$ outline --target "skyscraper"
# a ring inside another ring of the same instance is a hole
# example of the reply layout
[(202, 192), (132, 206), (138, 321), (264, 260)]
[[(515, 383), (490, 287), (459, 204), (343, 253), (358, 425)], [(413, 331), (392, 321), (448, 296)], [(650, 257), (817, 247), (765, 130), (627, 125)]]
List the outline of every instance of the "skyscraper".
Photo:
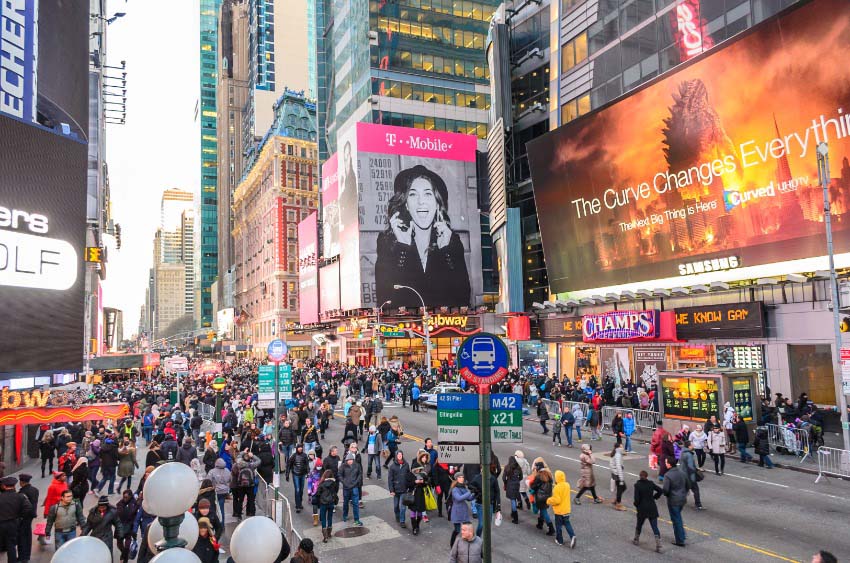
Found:
[(489, 20), (499, 4), (497, 0), (458, 1), (432, 0), (425, 2), (370, 2), (363, 0), (344, 2), (317, 0), (316, 18), (319, 112), (319, 139), (329, 143), (328, 153), (334, 153), (336, 132), (358, 121), (474, 134), (483, 139), (486, 134), (489, 99), (489, 75), (484, 49)]
[(216, 86), (218, 50), (218, 13), (222, 0), (200, 0), (200, 92), (199, 115), (201, 126), (201, 209), (200, 228), (201, 273), (200, 293), (201, 323), (203, 327), (211, 327), (213, 318), (211, 288), (218, 275), (218, 254), (217, 141)]
[(172, 189), (164, 191), (161, 202), (161, 223), (158, 231), (159, 251), (155, 256), (155, 268), (161, 264), (180, 265), (184, 268), (184, 314), (195, 315), (195, 286), (196, 272), (194, 256), (195, 238), (195, 222), (194, 197), (192, 193), (185, 191)]

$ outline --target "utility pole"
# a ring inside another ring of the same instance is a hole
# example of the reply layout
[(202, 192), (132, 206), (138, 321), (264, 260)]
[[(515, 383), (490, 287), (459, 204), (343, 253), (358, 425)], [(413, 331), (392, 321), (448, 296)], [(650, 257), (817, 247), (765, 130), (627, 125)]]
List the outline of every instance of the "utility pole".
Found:
[(844, 450), (850, 451), (850, 428), (848, 428), (848, 420), (847, 403), (843, 388), (841, 359), (842, 339), (840, 326), (839, 299), (837, 277), (834, 260), (834, 252), (831, 223), (829, 192), (830, 179), (828, 153), (828, 146), (827, 142), (820, 142), (817, 147), (818, 174), (822, 185), (824, 205), (824, 216), (829, 264), (831, 290), (832, 294), (832, 308), (835, 338), (834, 367), (834, 382), (842, 428)]
[(480, 459), (482, 482), (482, 513), (478, 515), (483, 521), (482, 538), (483, 544), (482, 549), (483, 563), (492, 563), (491, 522), (492, 518), (491, 511), (490, 470), (491, 448), (490, 421), (489, 417), (490, 407), (489, 383), (478, 384), (479, 402), (479, 424), (481, 435)]

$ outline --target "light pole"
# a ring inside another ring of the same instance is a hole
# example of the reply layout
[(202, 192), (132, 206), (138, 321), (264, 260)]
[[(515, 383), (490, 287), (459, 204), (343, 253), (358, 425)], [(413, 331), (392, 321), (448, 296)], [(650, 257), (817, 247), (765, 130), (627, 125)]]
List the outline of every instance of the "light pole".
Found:
[(412, 287), (404, 285), (395, 284), (393, 287), (397, 290), (402, 289), (408, 289), (415, 293), (421, 302), (422, 306), (423, 329), (426, 342), (426, 375), (430, 376), (431, 364), (431, 351), (430, 332), (428, 324), (428, 315), (426, 306), (424, 300), (419, 292)]
[(848, 417), (846, 397), (843, 388), (841, 358), (842, 339), (840, 325), (839, 299), (837, 278), (834, 261), (834, 252), (832, 234), (829, 194), (830, 175), (829, 171), (828, 146), (827, 142), (820, 142), (817, 147), (818, 174), (822, 185), (824, 205), (824, 220), (825, 224), (832, 296), (832, 307), (835, 339), (834, 374), (835, 388), (842, 427), (844, 450), (850, 450), (850, 429), (848, 429)]
[[(376, 336), (378, 347), (379, 349), (383, 349), (382, 344), (381, 321), (380, 319), (383, 307), (392, 303), (391, 299), (383, 302), (377, 310), (376, 329)], [(386, 365), (384, 361), (384, 356), (382, 356), (380, 360), (380, 367), (384, 367)]]
[(211, 386), (216, 393), (216, 397), (214, 417), (214, 422), (216, 425), (216, 430), (217, 440), (220, 442), (223, 436), (221, 430), (222, 420), (221, 416), (222, 406), (222, 393), (226, 386), (226, 381), (224, 377), (218, 376), (212, 381)]

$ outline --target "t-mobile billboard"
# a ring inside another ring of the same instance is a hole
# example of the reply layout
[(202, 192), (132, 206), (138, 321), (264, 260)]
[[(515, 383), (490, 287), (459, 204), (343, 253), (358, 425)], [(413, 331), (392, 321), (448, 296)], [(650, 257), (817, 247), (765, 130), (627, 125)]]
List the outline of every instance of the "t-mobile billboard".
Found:
[(299, 307), (300, 323), (304, 325), (318, 322), (319, 318), (318, 306), (319, 304), (318, 283), (317, 252), (318, 248), (317, 212), (313, 212), (298, 224), (299, 274)]
[(540, 226), (551, 288), (556, 293), (661, 279), (710, 273), (825, 255), (822, 191), (818, 181), (816, 146), (828, 141), (832, 172), (829, 184), (837, 251), (850, 252), (850, 87), (850, 3), (842, 0), (815, 0), (764, 22), (724, 46), (696, 58), (618, 102), (602, 108), (528, 144)]
[(414, 292), (407, 289), (395, 289), (396, 285), (409, 287), (419, 292), (428, 306), (465, 306), (480, 303), (482, 298), (480, 223), (477, 199), (475, 156), (477, 145), (476, 136), (365, 123), (358, 123), (339, 137), (338, 144), (342, 155), (339, 170), (339, 208), (341, 243), (341, 309), (374, 307), (389, 300), (395, 306), (419, 307), (421, 302)]
[(322, 207), (323, 216), (322, 218), (323, 239), (322, 257), (328, 259), (339, 255), (339, 228), (338, 183), (338, 161), (336, 152), (322, 165), (321, 173)]

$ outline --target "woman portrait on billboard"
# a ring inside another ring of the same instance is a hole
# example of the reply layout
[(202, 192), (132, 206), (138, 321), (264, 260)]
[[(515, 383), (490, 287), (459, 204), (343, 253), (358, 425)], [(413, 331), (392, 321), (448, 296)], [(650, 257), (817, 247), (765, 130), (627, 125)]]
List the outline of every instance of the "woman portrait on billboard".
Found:
[(421, 303), (414, 293), (406, 289), (395, 290), (394, 285), (405, 285), (414, 288), (421, 294), (426, 306), (467, 306), (470, 302), (470, 281), (464, 257), (464, 247), (459, 235), (452, 230), (448, 212), (448, 190), (443, 178), (422, 165), (417, 165), (399, 172), (394, 181), (393, 194), (388, 204), (388, 227), (378, 235), (375, 273), (377, 300), (381, 302), (391, 300), (394, 307), (403, 306), (420, 307)]

